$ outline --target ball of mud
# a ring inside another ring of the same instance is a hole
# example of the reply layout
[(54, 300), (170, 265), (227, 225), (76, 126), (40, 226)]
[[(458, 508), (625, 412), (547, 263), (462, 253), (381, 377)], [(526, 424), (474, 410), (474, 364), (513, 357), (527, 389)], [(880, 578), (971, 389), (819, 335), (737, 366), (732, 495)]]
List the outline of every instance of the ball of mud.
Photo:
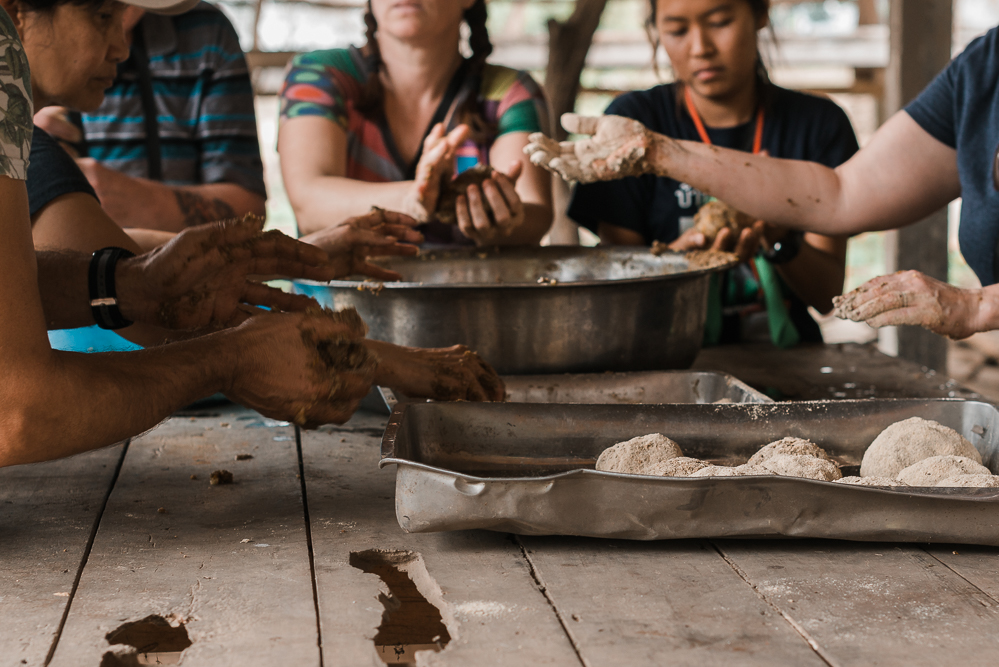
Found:
[(827, 453), (821, 448), (808, 440), (795, 437), (785, 437), (780, 440), (767, 444), (759, 450), (748, 460), (747, 465), (760, 466), (765, 459), (782, 454), (796, 456), (811, 456), (826, 460), (831, 460)]
[[(442, 179), (441, 188), (435, 213), (437, 220), (445, 224), (457, 225), (457, 195), (462, 194), (467, 194), (467, 188), (471, 185), (480, 185), (486, 180), (493, 177), (494, 171), (490, 166), (480, 164), (466, 170), (452, 179), (446, 178)], [(491, 223), (495, 224), (493, 213), (488, 201), (483, 197), (482, 201)]]
[(689, 475), (692, 477), (728, 477), (768, 475), (773, 475), (773, 473), (763, 468), (747, 465), (743, 465), (732, 467), (726, 466), (709, 465)]
[(713, 200), (700, 207), (694, 217), (694, 229), (704, 235), (709, 244), (713, 242), (715, 238), (722, 229), (728, 228), (737, 236), (743, 228), (750, 227), (756, 222), (749, 216), (718, 200)]
[(976, 488), (999, 488), (999, 476), (990, 474), (972, 474), (958, 475), (941, 481), (936, 484), (937, 487), (953, 487)]
[(660, 475), (659, 471), (669, 460), (682, 456), (682, 451), (676, 443), (662, 434), (654, 433), (618, 443), (602, 452), (596, 461), (596, 470), (631, 474)]
[(860, 473), (862, 477), (875, 476), (897, 478), (902, 470), (926, 458), (944, 455), (964, 456), (978, 463), (982, 461), (981, 456), (971, 443), (954, 430), (935, 421), (914, 417), (890, 425), (873, 441), (863, 456)]
[(708, 466), (708, 464), (697, 459), (681, 456), (669, 460), (662, 464), (657, 470), (656, 474), (667, 477), (689, 477)]
[(760, 466), (777, 475), (806, 478), (825, 481), (834, 481), (839, 479), (843, 476), (834, 462), (814, 456), (808, 456), (784, 454), (776, 454), (766, 458), (761, 462)]
[(935, 486), (941, 481), (960, 475), (990, 475), (991, 471), (980, 463), (967, 457), (949, 455), (945, 456), (935, 456), (924, 459), (904, 469), (898, 474), (897, 479), (910, 486)]
[(870, 477), (851, 476), (838, 479), (834, 482), (850, 485), (880, 487), (902, 487), (908, 485), (898, 480), (885, 477)]

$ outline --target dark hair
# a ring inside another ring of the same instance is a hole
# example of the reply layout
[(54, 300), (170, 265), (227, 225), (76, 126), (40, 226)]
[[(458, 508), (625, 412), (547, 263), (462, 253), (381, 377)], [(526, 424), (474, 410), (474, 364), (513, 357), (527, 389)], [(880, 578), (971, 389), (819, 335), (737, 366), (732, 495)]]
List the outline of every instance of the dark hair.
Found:
[(49, 13), (55, 11), (56, 8), (63, 5), (74, 5), (95, 11), (101, 8), (105, 4), (106, 0), (20, 0), (28, 11), (39, 13)]
[[(772, 93), (772, 81), (759, 49), (757, 49), (756, 75), (757, 87), (757, 95), (759, 103), (765, 107), (770, 104)], [(657, 26), (657, 0), (649, 0), (650, 10), (646, 23), (646, 31), (653, 48), (653, 68), (658, 75), (658, 64), (655, 58), (660, 44)], [(773, 37), (773, 30), (769, 20), (770, 0), (742, 0), (748, 4), (754, 17), (758, 19), (765, 18), (767, 22), (767, 27)], [(677, 81), (675, 86), (678, 110), (684, 107), (684, 85), (683, 81)]]
[[(461, 103), (455, 113), (458, 120), (469, 125), (472, 139), (480, 144), (488, 141), (496, 134), (496, 128), (486, 121), (478, 107), (478, 85), (488, 57), (493, 51), (487, 28), (487, 11), (485, 0), (476, 0), (472, 6), (463, 12), (463, 18), (470, 30), (469, 43), (472, 53), (466, 65), (466, 81), (474, 82), (474, 90)], [(357, 108), (368, 120), (381, 120), (384, 114), (384, 91), (379, 74), (384, 66), (376, 36), (378, 27), (371, 6), (371, 0), (368, 1), (364, 18), (367, 42), (364, 49), (369, 75)]]

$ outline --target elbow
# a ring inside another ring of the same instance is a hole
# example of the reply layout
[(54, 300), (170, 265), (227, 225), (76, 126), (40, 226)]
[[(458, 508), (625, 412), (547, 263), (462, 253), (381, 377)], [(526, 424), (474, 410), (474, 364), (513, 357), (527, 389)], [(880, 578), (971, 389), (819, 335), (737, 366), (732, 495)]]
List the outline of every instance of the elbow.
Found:
[(37, 430), (38, 420), (32, 416), (36, 411), (34, 407), (29, 405), (19, 404), (15, 401), (4, 402), (4, 407), (0, 415), (0, 467), (31, 463), (45, 460), (50, 457), (45, 456), (45, 448), (41, 442)]

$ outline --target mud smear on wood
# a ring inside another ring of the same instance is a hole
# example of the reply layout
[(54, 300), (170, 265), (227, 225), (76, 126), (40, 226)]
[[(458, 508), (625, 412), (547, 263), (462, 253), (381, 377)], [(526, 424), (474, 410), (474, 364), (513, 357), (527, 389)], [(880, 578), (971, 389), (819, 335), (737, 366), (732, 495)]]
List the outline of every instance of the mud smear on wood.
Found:
[(367, 573), (377, 575), (388, 589), (388, 594), (380, 593), (378, 597), (385, 610), (373, 641), (379, 658), (389, 664), (416, 664), (416, 651), (442, 651), (456, 634), (456, 623), (443, 601), (441, 591), (427, 571), (420, 554), (407, 551), (388, 551), (370, 550), (351, 553), (349, 561), (352, 566)]
[(102, 656), (100, 667), (130, 667), (139, 665), (180, 664), (182, 652), (192, 644), (182, 619), (174, 614), (168, 617), (152, 615), (140, 620), (126, 623), (113, 630), (106, 635), (107, 642), (115, 647)]

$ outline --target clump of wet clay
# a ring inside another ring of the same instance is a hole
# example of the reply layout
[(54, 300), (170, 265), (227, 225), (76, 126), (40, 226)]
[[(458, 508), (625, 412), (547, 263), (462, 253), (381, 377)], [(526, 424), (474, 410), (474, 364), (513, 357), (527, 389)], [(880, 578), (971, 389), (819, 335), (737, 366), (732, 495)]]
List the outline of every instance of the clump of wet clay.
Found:
[(227, 485), (235, 483), (233, 473), (227, 470), (222, 469), (213, 471), (210, 476), (210, 485)]
[(999, 488), (999, 476), (990, 474), (966, 474), (954, 476), (941, 481), (936, 484), (937, 487), (989, 488)]
[(861, 486), (884, 487), (899, 487), (908, 485), (896, 479), (884, 477), (871, 477), (849, 476), (834, 481), (838, 483)]
[(667, 477), (689, 477), (710, 465), (700, 460), (688, 457), (682, 456), (670, 459), (660, 466), (658, 474)]
[(733, 253), (713, 250), (693, 250), (685, 253), (685, 259), (687, 260), (688, 270), (708, 270), (721, 267), (738, 264), (740, 260), (738, 256)]
[(662, 475), (662, 471), (669, 460), (682, 456), (682, 451), (676, 443), (661, 433), (653, 433), (616, 444), (601, 453), (596, 463), (596, 469), (600, 471), (648, 475)]
[[(490, 166), (479, 164), (464, 171), (453, 179), (442, 179), (441, 188), (435, 213), (437, 218), (441, 223), (455, 225), (457, 224), (457, 195), (466, 195), (469, 185), (480, 185), (486, 180), (493, 177), (494, 171)], [(483, 197), (482, 201), (491, 223), (495, 224), (493, 213), (488, 201)]]
[(960, 475), (990, 475), (991, 471), (980, 463), (963, 456), (946, 455), (948, 456), (935, 456), (924, 459), (904, 469), (898, 474), (897, 479), (910, 486), (935, 486), (941, 481)]
[(750, 227), (756, 222), (749, 216), (718, 200), (713, 200), (701, 206), (695, 215), (693, 229), (703, 234), (709, 244), (713, 242), (716, 236), (724, 229), (729, 228), (737, 237), (743, 228)]
[(813, 443), (805, 439), (794, 437), (785, 437), (780, 440), (767, 444), (758, 451), (748, 460), (747, 464), (753, 466), (761, 466), (764, 460), (782, 454), (794, 456), (808, 456), (815, 457), (829, 461), (831, 459), (825, 451)]
[(778, 453), (763, 459), (760, 466), (777, 475), (806, 478), (825, 481), (833, 481), (841, 479), (842, 475), (836, 464), (829, 460), (807, 455), (795, 455)]
[(864, 454), (860, 471), (861, 477), (869, 477), (873, 476), (895, 478), (905, 469), (921, 460), (936, 456), (945, 456), (950, 455), (967, 457), (977, 463), (982, 463), (981, 456), (971, 443), (954, 430), (935, 421), (915, 417), (891, 424), (876, 438)]
[(708, 465), (690, 475), (690, 477), (721, 477), (773, 475), (768, 469), (752, 466), (747, 464), (733, 467), (727, 466)]

